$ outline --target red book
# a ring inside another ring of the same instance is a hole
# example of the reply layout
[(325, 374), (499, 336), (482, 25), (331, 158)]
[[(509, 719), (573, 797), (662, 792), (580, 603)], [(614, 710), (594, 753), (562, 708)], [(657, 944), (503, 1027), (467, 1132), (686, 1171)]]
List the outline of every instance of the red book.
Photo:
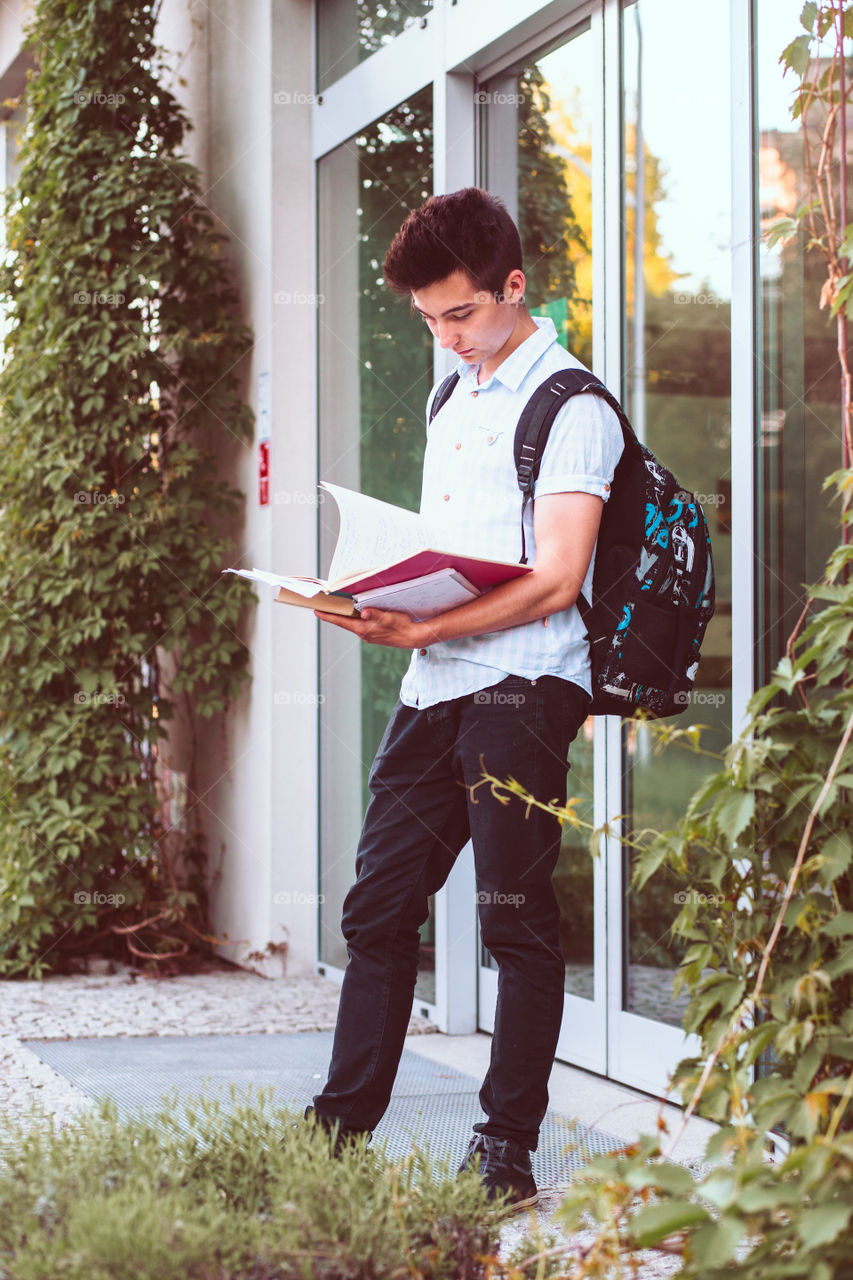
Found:
[[(353, 615), (358, 612), (356, 597), (362, 592), (409, 583), (435, 573), (438, 590), (440, 570), (453, 570), (480, 593), (531, 571), (532, 566), (480, 557), (468, 549), (441, 548), (441, 535), (418, 514), (323, 481), (320, 485), (338, 504), (341, 522), (337, 543), (327, 579), (280, 575), (260, 570), (227, 570), (278, 588), (277, 601), (325, 611)], [(429, 595), (429, 584), (418, 582), (420, 600)]]

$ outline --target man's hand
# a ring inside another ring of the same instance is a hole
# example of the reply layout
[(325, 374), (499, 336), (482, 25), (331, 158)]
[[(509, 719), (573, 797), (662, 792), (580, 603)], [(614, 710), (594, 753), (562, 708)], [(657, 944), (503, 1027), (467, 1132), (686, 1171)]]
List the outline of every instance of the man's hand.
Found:
[(353, 633), (367, 643), (406, 649), (418, 648), (429, 640), (423, 624), (416, 622), (403, 612), (368, 607), (356, 618), (327, 613), (315, 609), (315, 616), (320, 620), (340, 627)]

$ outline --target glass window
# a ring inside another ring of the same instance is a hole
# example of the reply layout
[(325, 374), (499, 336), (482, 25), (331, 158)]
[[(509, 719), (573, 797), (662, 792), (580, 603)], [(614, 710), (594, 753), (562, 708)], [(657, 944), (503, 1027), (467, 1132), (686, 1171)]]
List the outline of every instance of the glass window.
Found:
[[(820, 252), (804, 248), (808, 233), (802, 232), (794, 239), (769, 249), (759, 240), (760, 338), (757, 377), (760, 405), (757, 468), (759, 491), (758, 557), (763, 569), (758, 601), (759, 683), (764, 683), (785, 651), (785, 645), (805, 602), (804, 584), (817, 581), (838, 538), (837, 508), (821, 490), (823, 477), (842, 465), (840, 391), (835, 325), (818, 306), (825, 271)], [(798, 0), (757, 0), (755, 8), (756, 44), (758, 216), (760, 233), (807, 202), (804, 143), (800, 122), (791, 120), (790, 110), (796, 82), (790, 74), (783, 78), (778, 55), (801, 30)]]
[[(639, 435), (703, 504), (709, 523), (716, 571), (716, 613), (708, 629), (689, 713), (692, 721), (707, 726), (701, 742), (709, 750), (722, 751), (731, 738), (730, 331), (731, 290), (730, 245), (730, 37), (727, 5), (715, 9), (714, 22), (703, 22), (701, 41), (686, 38), (684, 25), (673, 22), (673, 0), (641, 0), (623, 7), (624, 157), (625, 383), (622, 400)], [(668, 935), (679, 906), (674, 894), (684, 889), (659, 873), (641, 894), (626, 894), (623, 1007), (637, 1014), (678, 1025), (685, 997), (671, 1000), (672, 976), (682, 950)], [(671, 827), (682, 815), (689, 797), (713, 764), (674, 745), (661, 756), (653, 755), (649, 731), (632, 721), (623, 731), (625, 806), (632, 829)]]
[[(593, 120), (601, 90), (587, 23), (560, 46), (493, 79), (478, 92), (484, 122), (486, 186), (503, 199), (520, 228), (526, 284), (526, 301), (533, 315), (552, 318), (560, 341), (588, 366), (592, 363), (592, 206)], [(565, 826), (553, 884), (560, 908), (561, 945), (565, 963), (565, 990), (576, 996), (593, 999), (593, 865), (584, 833)], [(579, 818), (593, 823), (593, 720), (590, 716), (570, 749), (569, 795), (575, 799)], [(488, 967), (497, 967), (485, 948), (481, 960)]]
[[(425, 405), (433, 379), (433, 344), (426, 327), (412, 320), (407, 304), (390, 293), (382, 282), (382, 264), (389, 242), (409, 211), (432, 194), (432, 88), (426, 88), (323, 158), (318, 165), (319, 209), (319, 362), (320, 477), (417, 511), (425, 437)], [(367, 798), (367, 775), (392, 708), (410, 655), (404, 651), (364, 644), (339, 629), (320, 627), (321, 707), (321, 958), (332, 965), (346, 965), (346, 948), (339, 929), (342, 901), (354, 877), (355, 851)], [(320, 572), (327, 570), (338, 531), (332, 503), (320, 507)], [(432, 922), (423, 931), (420, 998), (431, 1001)]]
[(316, 7), (317, 37), (317, 72), (318, 92), (323, 90), (411, 25), (425, 25), (433, 0), (404, 0), (400, 3), (388, 0), (323, 0)]

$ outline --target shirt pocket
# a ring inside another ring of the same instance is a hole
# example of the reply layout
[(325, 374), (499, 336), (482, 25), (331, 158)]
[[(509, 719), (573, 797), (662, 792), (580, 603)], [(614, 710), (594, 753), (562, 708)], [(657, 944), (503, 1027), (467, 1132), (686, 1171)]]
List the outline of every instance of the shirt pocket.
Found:
[(492, 427), (485, 424), (476, 424), (476, 439), (479, 447), (488, 449), (496, 445), (504, 434), (503, 430)]

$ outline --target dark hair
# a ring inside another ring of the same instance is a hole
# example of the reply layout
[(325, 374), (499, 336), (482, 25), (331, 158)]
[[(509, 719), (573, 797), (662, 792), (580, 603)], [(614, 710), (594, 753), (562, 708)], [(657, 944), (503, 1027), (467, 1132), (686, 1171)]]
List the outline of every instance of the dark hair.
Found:
[(519, 232), (501, 200), (480, 188), (468, 187), (452, 193), (432, 197), (409, 214), (392, 241), (385, 258), (383, 270), (385, 281), (394, 292), (404, 294), (430, 286), (459, 270), (466, 272), (476, 288), (499, 295), (510, 272), (523, 266)]

